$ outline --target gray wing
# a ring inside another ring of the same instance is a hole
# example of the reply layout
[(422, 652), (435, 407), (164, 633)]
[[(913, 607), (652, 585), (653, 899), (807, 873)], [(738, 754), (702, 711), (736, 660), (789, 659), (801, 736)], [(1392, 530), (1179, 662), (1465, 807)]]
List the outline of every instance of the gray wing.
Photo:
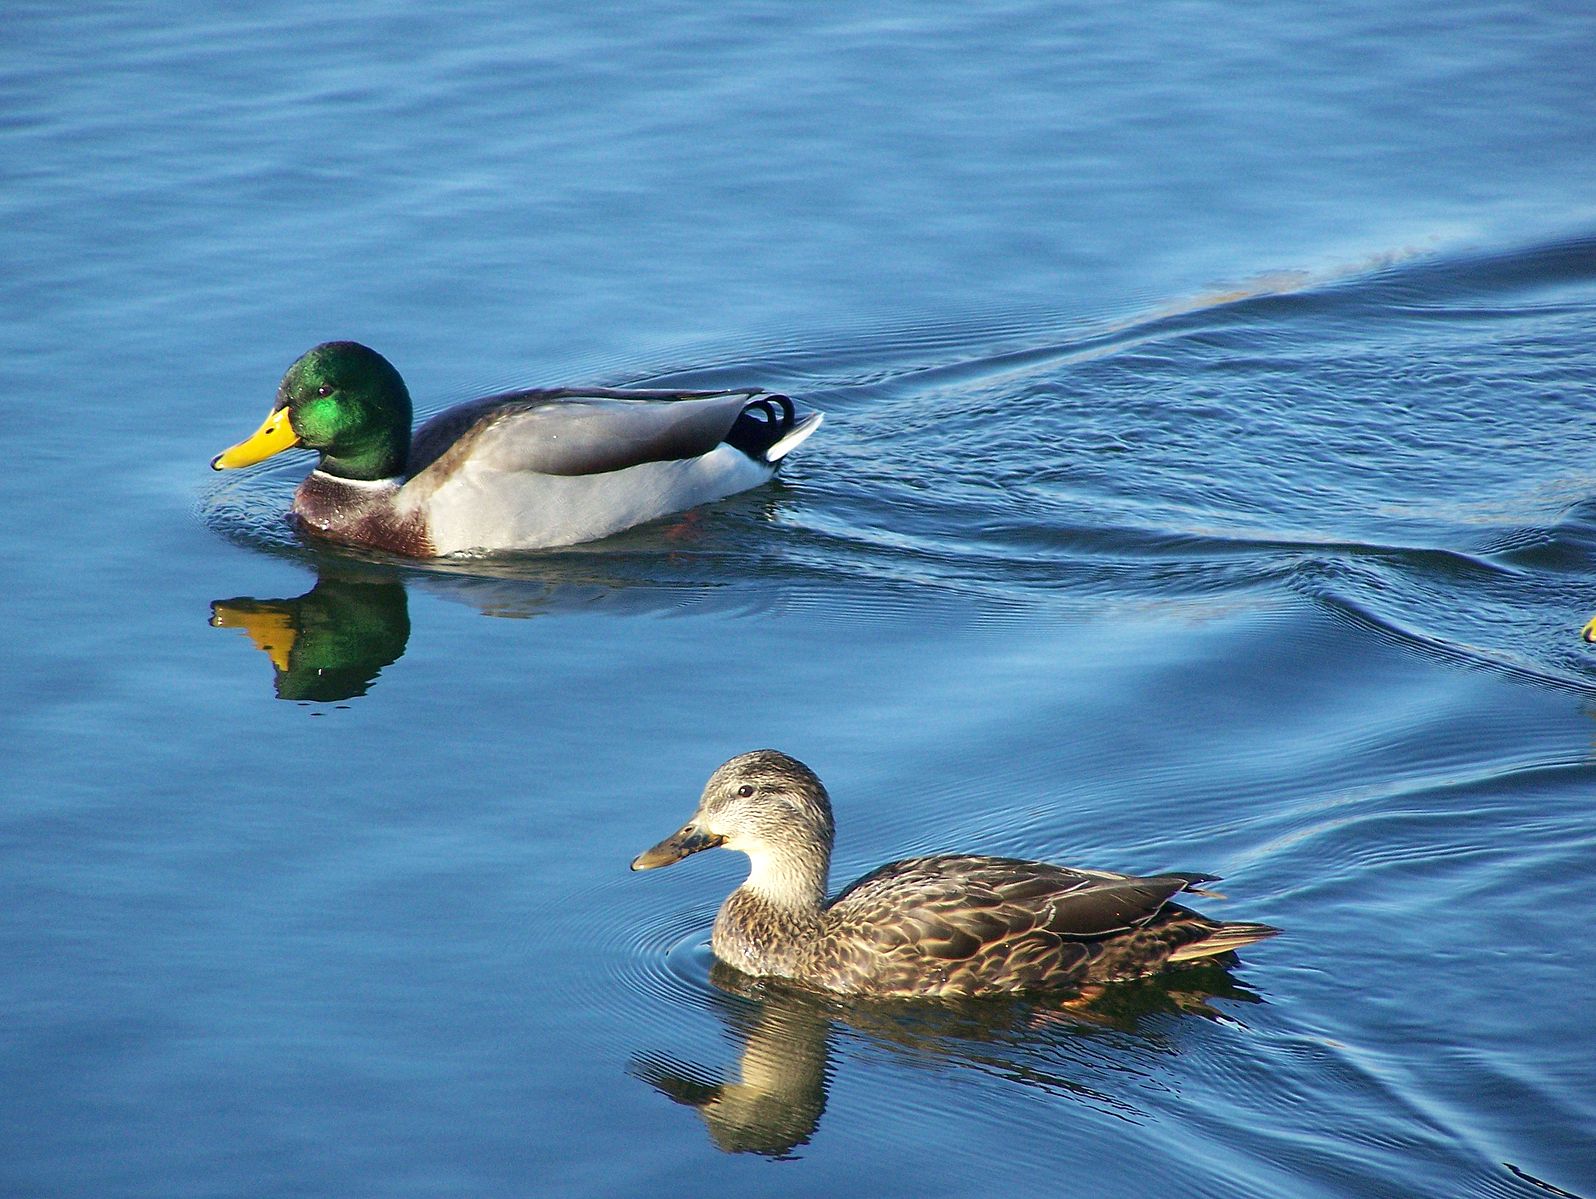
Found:
[(693, 458), (711, 451), (725, 439), (740, 415), (760, 391), (698, 392), (591, 389), (555, 389), (494, 395), (453, 408), (424, 423), (413, 437), (409, 467), (412, 477), (435, 466), (445, 473), (466, 457), (493, 468), (565, 476), (601, 473), (649, 462)]

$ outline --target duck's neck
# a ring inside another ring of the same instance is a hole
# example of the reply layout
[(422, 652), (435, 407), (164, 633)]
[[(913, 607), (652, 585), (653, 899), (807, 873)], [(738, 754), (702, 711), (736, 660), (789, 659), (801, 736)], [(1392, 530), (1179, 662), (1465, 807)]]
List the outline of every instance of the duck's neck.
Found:
[(763, 850), (750, 850), (750, 876), (724, 903), (716, 920), (712, 941), (716, 955), (739, 970), (756, 975), (797, 976), (802, 959), (820, 931), (830, 855), (819, 847), (789, 848), (778, 854)]
[(823, 846), (805, 845), (784, 846), (779, 852), (762, 847), (747, 849), (751, 871), (740, 889), (756, 894), (771, 905), (796, 912), (818, 912), (824, 902), (829, 864), (829, 852)]
[(355, 481), (379, 481), (403, 476), (406, 471), (411, 439), (408, 401), (402, 414), (396, 414), (393, 420), (361, 436), (340, 443), (338, 450), (323, 449), (317, 469), (328, 475)]
[(333, 474), (318, 468), (310, 473), (296, 490), (294, 508), (296, 514), (313, 527), (326, 529), (362, 516), (374, 509), (391, 505), (401, 481), (395, 477), (372, 480), (359, 480)]

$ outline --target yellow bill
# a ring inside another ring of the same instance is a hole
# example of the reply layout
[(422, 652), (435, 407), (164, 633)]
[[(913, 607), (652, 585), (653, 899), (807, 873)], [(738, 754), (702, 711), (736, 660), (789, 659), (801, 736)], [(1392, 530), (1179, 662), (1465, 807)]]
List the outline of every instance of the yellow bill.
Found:
[(219, 470), (246, 467), (262, 461), (299, 444), (299, 437), (290, 424), (288, 407), (282, 407), (274, 410), (259, 429), (249, 438), (225, 450), (211, 461), (212, 469)]

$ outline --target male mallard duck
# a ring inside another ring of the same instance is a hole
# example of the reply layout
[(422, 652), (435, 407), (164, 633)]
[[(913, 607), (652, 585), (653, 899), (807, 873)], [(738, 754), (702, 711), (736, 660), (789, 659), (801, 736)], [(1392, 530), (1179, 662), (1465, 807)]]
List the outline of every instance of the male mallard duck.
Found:
[(593, 540), (646, 521), (749, 489), (773, 477), (781, 460), (821, 424), (820, 412), (799, 413), (789, 398), (754, 389), (712, 392), (562, 388), (511, 392), (470, 401), (430, 419), (411, 438), (412, 402), (400, 374), (381, 354), (354, 342), (327, 342), (308, 351), (284, 374), (270, 416), (253, 436), (212, 459), (214, 470), (249, 466), (297, 445), (320, 451), (320, 462), (295, 492), (292, 513), (307, 533), (420, 558), (466, 551), (530, 550)]
[(1220, 954), (1273, 935), (1279, 930), (1263, 924), (1214, 922), (1169, 900), (1215, 878), (1191, 873), (1138, 877), (1001, 857), (941, 855), (892, 862), (858, 880), (829, 902), (824, 899), (835, 828), (828, 795), (818, 776), (797, 760), (773, 750), (758, 750), (730, 759), (711, 775), (693, 817), (681, 830), (633, 860), (634, 871), (668, 865), (700, 850), (721, 846), (748, 854), (751, 874), (723, 904), (714, 924), (712, 948), (719, 959), (749, 975), (782, 977), (832, 992), (885, 996), (965, 996), (1068, 989), (1150, 975), (1171, 964)]

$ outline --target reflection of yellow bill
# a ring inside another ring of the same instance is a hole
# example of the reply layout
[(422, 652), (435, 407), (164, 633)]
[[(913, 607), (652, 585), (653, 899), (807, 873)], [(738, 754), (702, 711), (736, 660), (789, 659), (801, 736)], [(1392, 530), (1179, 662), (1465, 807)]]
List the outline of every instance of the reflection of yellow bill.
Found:
[(1588, 642), (1596, 642), (1596, 617), (1593, 617), (1584, 627), (1581, 634), (1584, 640)]
[(245, 467), (262, 461), (299, 444), (299, 438), (292, 428), (287, 406), (274, 410), (254, 435), (217, 455), (212, 461), (212, 468), (218, 470)]
[(242, 629), (256, 647), (268, 656), (277, 670), (284, 673), (288, 670), (290, 656), (297, 637), (297, 631), (291, 614), (279, 608), (259, 603), (237, 604), (218, 602), (212, 605), (211, 623), (214, 627)]

